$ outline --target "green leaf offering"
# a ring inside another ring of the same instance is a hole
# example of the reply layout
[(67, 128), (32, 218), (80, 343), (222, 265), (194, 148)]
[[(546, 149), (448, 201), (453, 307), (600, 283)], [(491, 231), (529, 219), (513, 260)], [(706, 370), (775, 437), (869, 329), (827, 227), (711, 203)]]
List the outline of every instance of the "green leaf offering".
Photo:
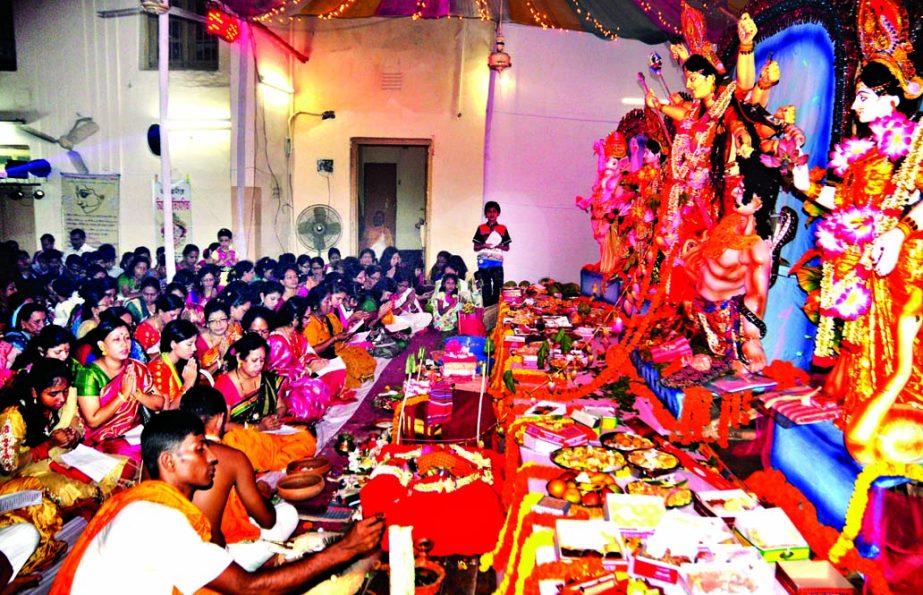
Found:
[(509, 392), (514, 393), (516, 392), (516, 386), (520, 383), (514, 378), (512, 370), (506, 370), (503, 375), (503, 381), (505, 386)]

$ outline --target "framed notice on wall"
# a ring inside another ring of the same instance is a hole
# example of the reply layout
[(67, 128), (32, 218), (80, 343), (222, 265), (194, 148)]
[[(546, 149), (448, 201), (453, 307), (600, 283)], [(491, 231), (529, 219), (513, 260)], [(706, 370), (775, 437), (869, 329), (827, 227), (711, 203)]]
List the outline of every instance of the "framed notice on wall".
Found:
[[(172, 182), (172, 193), (174, 249), (177, 254), (181, 254), (182, 249), (189, 240), (191, 233), (191, 182), (187, 176), (184, 180)], [(164, 222), (162, 185), (156, 177), (153, 183), (154, 206), (156, 225), (156, 236), (155, 240), (158, 246), (164, 245)]]
[(103, 243), (110, 243), (118, 249), (119, 241), (119, 192), (120, 176), (116, 174), (77, 174), (61, 173), (63, 237), (66, 237), (70, 230), (76, 228), (83, 229), (86, 233), (88, 245), (96, 247)]

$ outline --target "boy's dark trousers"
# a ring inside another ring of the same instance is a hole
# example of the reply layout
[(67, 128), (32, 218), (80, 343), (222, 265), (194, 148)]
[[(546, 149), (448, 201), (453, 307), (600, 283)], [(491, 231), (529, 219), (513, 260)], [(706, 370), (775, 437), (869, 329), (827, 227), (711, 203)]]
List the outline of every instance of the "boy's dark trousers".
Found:
[(504, 269), (501, 267), (481, 268), (478, 270), (482, 285), (482, 295), (484, 308), (498, 303), (502, 286), (504, 282)]

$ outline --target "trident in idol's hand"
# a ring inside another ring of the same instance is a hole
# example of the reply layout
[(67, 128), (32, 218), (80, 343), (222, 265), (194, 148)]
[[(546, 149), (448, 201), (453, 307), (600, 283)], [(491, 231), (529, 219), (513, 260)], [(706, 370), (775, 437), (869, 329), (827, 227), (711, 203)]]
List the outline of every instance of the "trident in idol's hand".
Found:
[(663, 60), (659, 53), (654, 52), (649, 55), (649, 69), (652, 75), (653, 75), (659, 79), (665, 90), (668, 97), (672, 95), (662, 74)]

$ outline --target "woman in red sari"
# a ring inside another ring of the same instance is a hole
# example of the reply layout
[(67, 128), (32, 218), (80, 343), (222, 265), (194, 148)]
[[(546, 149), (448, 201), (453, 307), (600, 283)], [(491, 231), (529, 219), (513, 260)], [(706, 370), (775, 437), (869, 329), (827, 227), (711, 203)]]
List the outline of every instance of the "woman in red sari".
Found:
[(159, 347), (160, 356), (148, 363), (148, 369), (151, 374), (155, 389), (165, 397), (164, 409), (177, 409), (182, 396), (197, 383), (199, 376), (198, 364), (195, 357), (198, 332), (194, 324), (184, 320), (174, 320), (167, 324), (162, 333)]
[(124, 320), (114, 317), (103, 317), (95, 330), (93, 349), (98, 359), (79, 370), (76, 380), (78, 408), (86, 429), (84, 442), (103, 451), (128, 456), (140, 462), (140, 445), (130, 445), (122, 436), (141, 422), (140, 410), (142, 405), (151, 410), (161, 410), (165, 399), (154, 389), (151, 377), (143, 364), (129, 357), (131, 349), (131, 336), (128, 324)]
[(181, 316), (183, 311), (183, 299), (174, 294), (170, 293), (165, 293), (156, 299), (156, 313), (142, 322), (135, 330), (135, 339), (142, 347), (146, 353), (153, 354), (158, 353), (162, 330), (167, 324)]

